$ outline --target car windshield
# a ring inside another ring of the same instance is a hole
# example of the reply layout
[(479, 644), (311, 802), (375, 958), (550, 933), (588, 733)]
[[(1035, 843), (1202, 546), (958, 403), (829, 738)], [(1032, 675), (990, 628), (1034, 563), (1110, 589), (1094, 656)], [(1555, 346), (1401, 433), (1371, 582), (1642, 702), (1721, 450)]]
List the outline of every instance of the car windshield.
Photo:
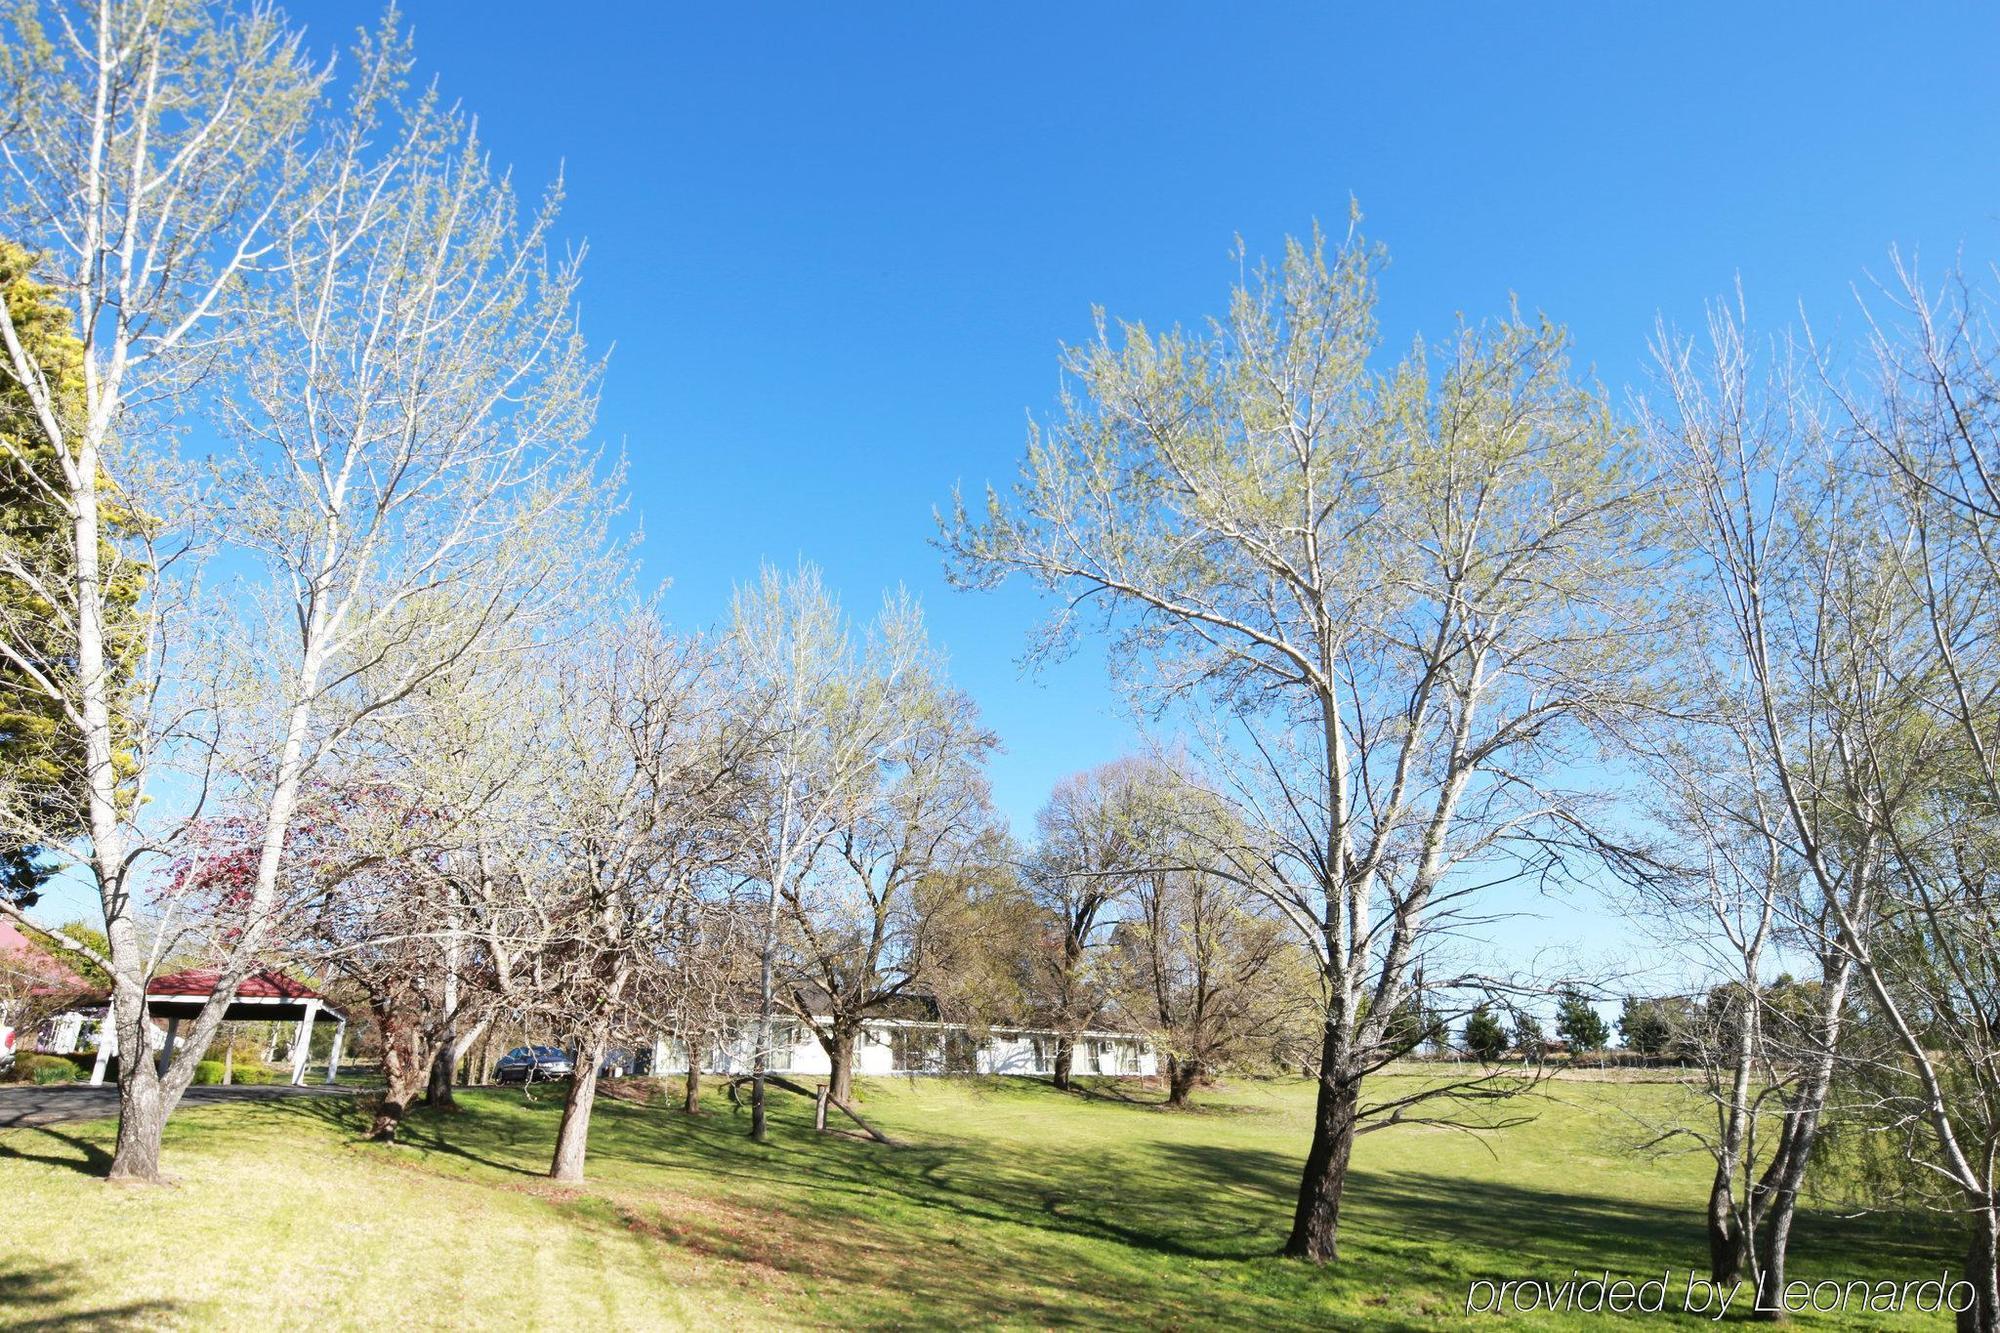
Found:
[(565, 1053), (559, 1048), (548, 1046), (541, 1046), (536, 1048), (538, 1054), (544, 1057), (553, 1058), (563, 1058)]
[(508, 1052), (505, 1059), (510, 1060), (528, 1059), (532, 1053), (527, 1047), (521, 1048), (516, 1048)]

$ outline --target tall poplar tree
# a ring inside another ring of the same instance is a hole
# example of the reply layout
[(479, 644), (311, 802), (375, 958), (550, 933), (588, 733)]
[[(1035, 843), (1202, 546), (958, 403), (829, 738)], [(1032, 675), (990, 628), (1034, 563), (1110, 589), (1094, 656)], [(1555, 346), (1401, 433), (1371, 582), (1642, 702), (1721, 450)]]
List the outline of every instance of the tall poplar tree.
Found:
[[(1375, 250), (1355, 240), (1329, 254), (1317, 236), (1236, 288), (1226, 315), (1200, 332), (1109, 326), (1065, 358), (1067, 391), (1054, 421), (1035, 427), (1017, 485), (943, 517), (949, 575), (962, 586), (987, 587), (1019, 574), (1052, 595), (1058, 607), (1038, 646), (1061, 651), (1087, 623), (1109, 632), (1114, 670), (1151, 708), (1174, 709), (1200, 739), (1244, 837), (1216, 833), (1205, 862), (1287, 918), (1318, 962), (1325, 996), (1315, 1131), (1287, 1252), (1320, 1263), (1336, 1257), (1338, 1212), (1355, 1135), (1374, 1128), (1460, 1114), (1401, 1091), (1373, 1102), (1362, 1094), (1369, 1076), (1407, 1050), (1392, 1019), (1412, 992), (1413, 973), (1492, 882), (1556, 866), (1570, 848), (1589, 845), (1593, 794), (1580, 789), (1578, 760), (1643, 688), (1656, 499), (1644, 460), (1600, 391), (1572, 375), (1562, 330), (1516, 316), (1376, 369)], [(1507, 1095), (1497, 1082), (1429, 1088), (1456, 1098)], [(1438, 994), (1477, 989), (1480, 977), (1433, 984)]]

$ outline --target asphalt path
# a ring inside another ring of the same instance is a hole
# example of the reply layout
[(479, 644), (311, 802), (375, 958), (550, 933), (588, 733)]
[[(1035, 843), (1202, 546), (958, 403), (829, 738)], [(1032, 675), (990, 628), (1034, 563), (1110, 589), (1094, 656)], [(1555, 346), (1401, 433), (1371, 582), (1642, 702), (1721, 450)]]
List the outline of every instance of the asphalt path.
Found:
[[(0, 1130), (41, 1126), (115, 1117), (118, 1107), (117, 1087), (110, 1084), (95, 1087), (84, 1084), (0, 1085)], [(242, 1101), (265, 1101), (304, 1097), (351, 1096), (355, 1089), (350, 1086), (310, 1084), (304, 1086), (272, 1085), (191, 1086), (179, 1104), (183, 1108)]]

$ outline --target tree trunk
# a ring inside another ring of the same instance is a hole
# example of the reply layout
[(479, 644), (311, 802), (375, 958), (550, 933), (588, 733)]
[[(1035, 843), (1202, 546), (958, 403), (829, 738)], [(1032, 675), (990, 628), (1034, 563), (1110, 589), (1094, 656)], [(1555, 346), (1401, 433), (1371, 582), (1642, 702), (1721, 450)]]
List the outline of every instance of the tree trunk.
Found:
[(590, 1120), (597, 1086), (598, 1075), (608, 1044), (608, 1033), (593, 1033), (582, 1043), (577, 1055), (576, 1066), (565, 1101), (554, 1156), (549, 1174), (552, 1179), (568, 1182), (583, 1181)]
[(1756, 1319), (1782, 1322), (1787, 1316), (1781, 1304), (1788, 1264), (1789, 1237), (1805, 1162), (1816, 1134), (1818, 1107), (1798, 1108), (1788, 1112), (1777, 1152), (1759, 1183), (1753, 1202), (1753, 1215), (1759, 1218), (1762, 1233), (1749, 1242), (1758, 1248), (1757, 1297), (1752, 1312)]
[(857, 1035), (857, 1031), (852, 1026), (836, 1026), (831, 1033), (832, 1040), (827, 1049), (830, 1061), (829, 1093), (835, 1101), (852, 1104), (853, 1067)]
[(487, 1071), (493, 1034), (491, 1026), (482, 1031), (476, 1044), (470, 1052), (464, 1064), (461, 1086), (483, 1086), (488, 1080)]
[(1732, 1174), (1727, 1167), (1719, 1166), (1711, 1186), (1706, 1217), (1711, 1269), (1710, 1279), (1717, 1287), (1727, 1289), (1740, 1282), (1747, 1259), (1746, 1239), (1735, 1210)]
[(115, 1151), (108, 1178), (114, 1182), (157, 1183), (160, 1178), (161, 1143), (168, 1110), (161, 1083), (148, 1052), (144, 1048), (144, 1024), (133, 1034), (138, 1040), (138, 1056), (134, 1056), (120, 1033), (119, 1075), (120, 1111)]
[(1167, 1101), (1167, 1106), (1179, 1108), (1186, 1106), (1199, 1077), (1199, 1066), (1193, 1061), (1170, 1056), (1168, 1062), (1169, 1095)]
[(455, 1063), (453, 1045), (448, 1033), (444, 1041), (437, 1050), (430, 1064), (425, 1100), (426, 1104), (434, 1108), (457, 1110), (452, 1088), (453, 1076)]
[(1782, 1307), (1782, 1294), (1786, 1276), (1790, 1227), (1794, 1210), (1787, 1201), (1785, 1206), (1774, 1208), (1765, 1233), (1762, 1249), (1753, 1317), (1765, 1321), (1784, 1321), (1786, 1314)]
[(381, 1037), (381, 1056), (386, 1087), (382, 1100), (377, 1107), (367, 1139), (394, 1143), (402, 1120), (423, 1092), (430, 1068), (416, 1048), (415, 1034), (395, 1011), (378, 1008), (376, 1014)]
[(689, 1115), (696, 1115), (700, 1112), (701, 1078), (698, 1059), (690, 1055), (684, 1081), (683, 1112)]
[(233, 1084), (233, 1032), (225, 1042), (222, 1081), (223, 1086), (229, 1086)]
[[(114, 978), (111, 1017), (116, 1029), (120, 1115), (116, 1146), (107, 1178), (115, 1181), (153, 1183), (160, 1179), (161, 1140), (170, 1108), (148, 1039), (152, 1026), (145, 1014), (144, 986), (136, 965), (126, 974)], [(137, 933), (129, 917), (123, 916), (107, 925), (117, 963), (119, 954), (136, 955), (138, 947)]]
[(144, 955), (129, 907), (110, 701), (111, 687), (105, 660), (104, 588), (100, 580), (99, 447), (105, 427), (89, 422), (76, 446), (73, 521), (75, 619), (91, 861), (101, 897), (112, 981), (108, 1015), (118, 1040), (120, 1121), (109, 1179), (152, 1183), (159, 1179), (160, 1146), (167, 1110), (145, 1040)]
[[(1817, 1040), (1822, 1044), (1795, 1101), (1786, 1116), (1779, 1151), (1759, 1184), (1764, 1200), (1758, 1298), (1753, 1313), (1756, 1318), (1775, 1322), (1786, 1317), (1782, 1307), (1791, 1225), (1833, 1076), (1843, 1024), (1844, 997), (1852, 976), (1852, 961), (1844, 956), (1824, 963)], [(1758, 1201), (1753, 1198), (1753, 1216), (1759, 1216)]]
[(761, 1000), (753, 1054), (752, 1119), (750, 1134), (754, 1142), (765, 1142), (767, 1135), (766, 1082), (772, 1033), (773, 985), (773, 936), (767, 934), (761, 965)]
[(1056, 1090), (1069, 1091), (1072, 1085), (1073, 1042), (1068, 1036), (1059, 1036), (1056, 1041), (1051, 1083)]
[[(1747, 1012), (1740, 1016), (1732, 1061), (1730, 1098), (1708, 1202), (1707, 1220), (1712, 1282), (1717, 1288), (1733, 1288), (1741, 1279), (1748, 1260), (1751, 1237), (1737, 1211), (1734, 1194), (1736, 1174), (1744, 1159), (1752, 1117), (1750, 1087), (1756, 1044), (1756, 1008), (1754, 999)], [(1747, 988), (1752, 995), (1756, 994), (1755, 957), (1753, 953), (1749, 962), (1750, 978)], [(1744, 1203), (1750, 1210), (1750, 1230), (1755, 1230), (1755, 1190)]]
[(1957, 1315), (1956, 1326), (1958, 1333), (2000, 1333), (2000, 1211), (1996, 1211), (1996, 1201), (1989, 1200), (1985, 1208), (1973, 1214), (1974, 1230), (1966, 1261), (1965, 1280), (1972, 1285), (1975, 1295), (1972, 1305)]
[(753, 1057), (753, 1075), (751, 1137), (755, 1142), (764, 1143), (767, 1133), (766, 1096), (766, 1077), (773, 1034), (775, 963), (782, 877), (771, 884), (760, 957), (760, 1005)]
[(1337, 1030), (1329, 1023), (1325, 1033), (1312, 1141), (1302, 1180), (1293, 1228), (1285, 1248), (1286, 1255), (1326, 1264), (1338, 1258), (1338, 1218), (1356, 1130), (1361, 1076), (1349, 1070)]

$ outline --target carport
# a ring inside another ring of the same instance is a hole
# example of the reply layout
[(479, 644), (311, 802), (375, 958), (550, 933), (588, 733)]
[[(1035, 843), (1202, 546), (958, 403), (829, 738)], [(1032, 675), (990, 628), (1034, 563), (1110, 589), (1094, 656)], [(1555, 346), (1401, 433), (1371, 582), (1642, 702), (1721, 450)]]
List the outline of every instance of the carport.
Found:
[[(224, 1021), (297, 1022), (298, 1028), (292, 1047), (291, 1086), (303, 1086), (314, 1024), (324, 1017), (337, 1023), (324, 1082), (334, 1084), (342, 1057), (347, 1021), (345, 1015), (327, 1005), (320, 993), (280, 973), (262, 969), (244, 978), (224, 1013)], [(171, 1060), (182, 1021), (195, 1019), (219, 985), (221, 972), (210, 969), (193, 969), (155, 978), (146, 989), (147, 1016), (166, 1021), (166, 1033), (158, 1058), (161, 1070)], [(90, 1082), (102, 1085), (109, 1059), (118, 1054), (116, 1026), (107, 1021)]]

